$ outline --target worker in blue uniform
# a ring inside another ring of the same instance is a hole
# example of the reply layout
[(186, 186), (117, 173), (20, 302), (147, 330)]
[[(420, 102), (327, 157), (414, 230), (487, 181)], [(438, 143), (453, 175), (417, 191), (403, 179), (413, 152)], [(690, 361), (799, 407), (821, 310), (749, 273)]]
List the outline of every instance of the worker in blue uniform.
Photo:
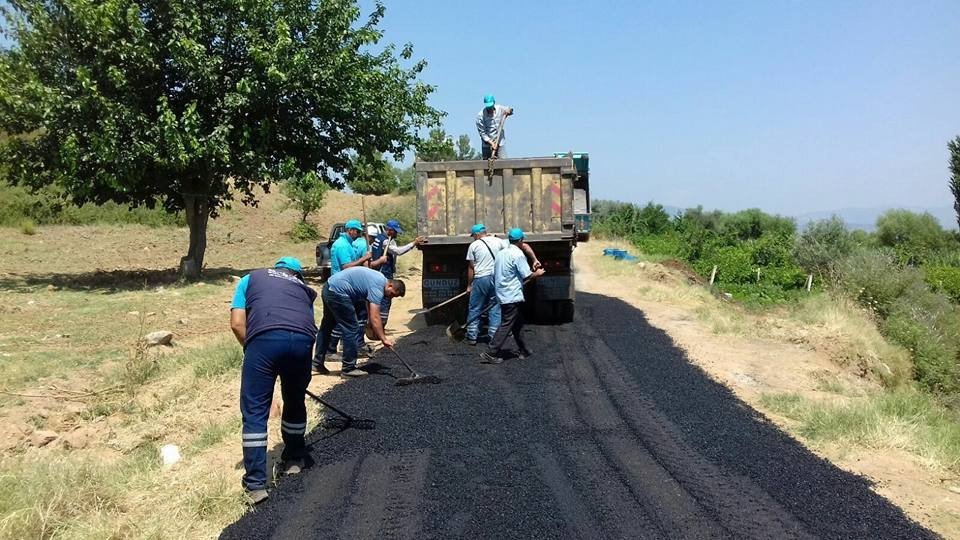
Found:
[(292, 257), (281, 257), (272, 268), (256, 270), (242, 277), (236, 288), (231, 306), (230, 326), (245, 352), (241, 372), (240, 403), (242, 418), (242, 447), (245, 472), (242, 483), (251, 501), (256, 504), (268, 498), (267, 455), (267, 424), (276, 380), (279, 375), (284, 405), (281, 420), (281, 432), (284, 448), (281, 455), (282, 471), (286, 474), (300, 473), (306, 453), (304, 439), (306, 427), (305, 391), (311, 379), (310, 365), (316, 328), (313, 305), (318, 293), (304, 283), (300, 261)]
[[(371, 243), (371, 254), (370, 267), (379, 271), (388, 279), (394, 279), (396, 272), (396, 259), (412, 250), (414, 247), (418, 247), (426, 243), (426, 239), (421, 236), (402, 246), (398, 246), (397, 237), (404, 233), (401, 224), (396, 219), (387, 221), (384, 228), (385, 232), (377, 235)], [(385, 296), (380, 305), (380, 314), (381, 324), (385, 329), (393, 299)]]
[[(359, 220), (352, 219), (345, 222), (343, 231), (331, 247), (331, 276), (336, 274), (345, 269), (365, 265), (370, 259), (370, 255), (366, 251), (366, 242), (361, 243), (363, 226)], [(337, 326), (332, 332), (331, 337), (328, 341), (326, 355), (336, 355), (338, 346), (342, 333), (341, 329)], [(319, 369), (318, 373), (325, 375), (329, 373), (323, 366), (323, 362), (318, 360), (323, 356), (322, 352), (318, 349), (314, 352), (315, 358), (313, 365)], [(319, 341), (319, 334), (316, 339)]]
[(384, 297), (402, 297), (405, 293), (405, 283), (397, 279), (387, 279), (381, 272), (365, 267), (357, 267), (344, 270), (330, 278), (324, 286), (321, 295), (323, 306), (323, 317), (318, 333), (316, 350), (320, 352), (314, 359), (314, 371), (327, 371), (323, 365), (325, 354), (333, 329), (339, 325), (343, 335), (343, 347), (341, 377), (352, 378), (366, 376), (366, 372), (357, 368), (357, 336), (363, 334), (363, 329), (359, 324), (356, 311), (357, 303), (365, 303), (370, 317), (370, 323), (375, 337), (380, 340), (384, 347), (391, 348), (394, 343), (385, 336), (380, 320), (379, 307)]

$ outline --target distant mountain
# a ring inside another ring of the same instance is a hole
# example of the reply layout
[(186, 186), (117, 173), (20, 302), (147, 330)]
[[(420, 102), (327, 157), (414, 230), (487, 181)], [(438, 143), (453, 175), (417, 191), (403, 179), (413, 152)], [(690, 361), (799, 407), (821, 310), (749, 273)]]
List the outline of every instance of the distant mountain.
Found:
[[(849, 228), (870, 231), (874, 230), (877, 218), (886, 211), (895, 207), (875, 207), (871, 208), (848, 208), (826, 211), (806, 213), (794, 216), (797, 220), (798, 228), (802, 228), (811, 221), (828, 218), (834, 215), (840, 216)], [(918, 213), (927, 212), (936, 217), (944, 228), (956, 230), (958, 226), (955, 212), (952, 207), (936, 207), (932, 208), (918, 207), (901, 207), (903, 209)]]

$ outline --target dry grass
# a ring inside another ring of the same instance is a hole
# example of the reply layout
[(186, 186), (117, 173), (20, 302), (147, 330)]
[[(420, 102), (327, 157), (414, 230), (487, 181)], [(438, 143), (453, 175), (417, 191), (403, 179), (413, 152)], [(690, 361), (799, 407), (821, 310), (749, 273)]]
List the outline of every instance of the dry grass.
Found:
[[(314, 265), (314, 243), (295, 243), (285, 234), (297, 219), (294, 211), (282, 211), (279, 197), (268, 196), (259, 209), (237, 208), (211, 224), (204, 281), (197, 284), (177, 283), (174, 270), (187, 243), (186, 229), (131, 226), (49, 226), (28, 237), (15, 228), (0, 228), (0, 378), (4, 394), (0, 396), (0, 538), (211, 538), (246, 510), (241, 488), (240, 418), (237, 397), (241, 351), (228, 329), (228, 309), (234, 286), (231, 276), (273, 263), (280, 255), (296, 255), (308, 268)], [(314, 218), (324, 235), (332, 223), (360, 216), (360, 198), (331, 192), (326, 209)], [(141, 334), (160, 329), (174, 332), (174, 347), (145, 349), (136, 345)], [(161, 469), (157, 450), (166, 443), (180, 447), (183, 460), (170, 470)], [(37, 429), (54, 430), (60, 438), (40, 449), (29, 444), (30, 434)], [(280, 441), (278, 421), (271, 420), (270, 443)], [(367, 210), (395, 197), (367, 197)], [(311, 405), (310, 423), (318, 420), (318, 410)], [(402, 261), (407, 269), (413, 256)]]

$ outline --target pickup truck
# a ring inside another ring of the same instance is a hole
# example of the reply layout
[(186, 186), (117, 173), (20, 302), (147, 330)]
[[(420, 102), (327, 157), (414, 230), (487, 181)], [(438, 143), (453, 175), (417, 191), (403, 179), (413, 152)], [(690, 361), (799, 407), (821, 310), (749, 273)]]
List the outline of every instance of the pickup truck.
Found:
[[(326, 281), (331, 275), (331, 262), (330, 258), (331, 248), (333, 244), (340, 236), (344, 229), (344, 223), (340, 222), (333, 225), (327, 240), (317, 244), (316, 249), (316, 260), (317, 266), (320, 270), (321, 280)], [(385, 232), (385, 224), (376, 222), (369, 222), (364, 226), (368, 236), (374, 236)]]

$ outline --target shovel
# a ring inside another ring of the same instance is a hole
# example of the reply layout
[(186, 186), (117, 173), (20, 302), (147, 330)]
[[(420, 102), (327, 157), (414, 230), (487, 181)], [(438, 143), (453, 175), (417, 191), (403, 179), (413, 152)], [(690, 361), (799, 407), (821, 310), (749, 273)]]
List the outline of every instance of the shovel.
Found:
[(468, 291), (464, 291), (455, 296), (448, 299), (441, 303), (434, 306), (430, 308), (424, 309), (414, 312), (414, 315), (419, 315), (427, 313), (446, 305), (464, 296), (470, 292)]
[[(465, 338), (466, 328), (473, 322), (480, 319), (485, 314), (498, 304), (495, 301), (483, 309), (477, 316), (470, 319), (462, 325), (460, 325), (455, 321), (448, 325), (445, 331), (446, 335), (453, 341), (460, 342)], [(529, 277), (523, 281), (522, 286), (525, 286), (532, 281), (533, 277)]]

